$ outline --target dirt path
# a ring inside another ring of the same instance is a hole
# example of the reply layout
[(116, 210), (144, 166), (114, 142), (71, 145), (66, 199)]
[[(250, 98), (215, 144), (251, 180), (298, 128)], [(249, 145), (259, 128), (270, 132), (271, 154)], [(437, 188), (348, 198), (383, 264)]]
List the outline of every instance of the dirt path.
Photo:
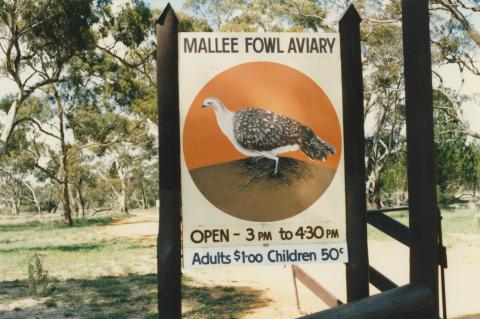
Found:
[[(293, 318), (305, 314), (325, 309), (325, 305), (300, 284), (299, 289), (301, 312), (297, 309), (290, 266), (261, 266), (259, 267), (228, 267), (220, 268), (188, 269), (184, 270), (184, 274), (192, 278), (200, 284), (209, 285), (247, 286), (264, 291), (264, 296), (272, 301), (266, 307), (258, 309), (244, 317), (251, 319), (278, 318)], [(480, 238), (468, 238), (468, 240), (458, 242), (455, 246), (448, 249), (449, 267), (446, 272), (448, 309), (449, 318), (459, 317), (467, 319), (475, 319), (477, 316), (466, 316), (472, 314), (480, 314), (480, 305), (478, 301), (480, 282)], [(402, 285), (408, 282), (408, 250), (405, 246), (389, 241), (373, 241), (369, 241), (369, 256), (371, 264), (379, 270), (383, 272), (398, 284)], [(137, 216), (105, 226), (108, 233), (113, 236), (152, 240), (156, 239), (158, 225), (156, 212), (135, 212)], [(342, 300), (345, 300), (345, 268), (343, 264), (316, 264), (300, 266)], [(372, 293), (378, 293), (376, 289), (372, 287)]]
[(146, 211), (144, 212), (140, 211), (136, 211), (133, 217), (126, 219), (122, 219), (114, 222), (105, 226), (105, 233), (114, 237), (130, 238), (135, 239), (154, 239), (155, 241), (158, 231), (158, 214), (155, 209), (155, 211)]

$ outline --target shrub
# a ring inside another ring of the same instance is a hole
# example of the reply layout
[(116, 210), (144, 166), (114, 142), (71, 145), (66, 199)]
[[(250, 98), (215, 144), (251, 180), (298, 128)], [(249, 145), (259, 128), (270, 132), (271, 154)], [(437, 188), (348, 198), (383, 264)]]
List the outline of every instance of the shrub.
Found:
[(36, 253), (29, 259), (28, 266), (28, 283), (27, 294), (28, 296), (37, 297), (37, 296), (44, 297), (51, 295), (55, 290), (55, 285), (52, 281), (48, 274), (48, 270), (44, 269), (40, 258), (40, 254)]

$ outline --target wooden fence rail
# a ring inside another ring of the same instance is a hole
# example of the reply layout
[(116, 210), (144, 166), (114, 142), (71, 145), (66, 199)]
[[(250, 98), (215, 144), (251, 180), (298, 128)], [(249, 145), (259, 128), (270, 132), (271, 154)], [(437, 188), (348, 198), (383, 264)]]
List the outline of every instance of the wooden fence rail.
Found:
[(434, 311), (434, 300), (431, 289), (422, 285), (409, 284), (408, 285), (393, 289), (383, 293), (346, 304), (324, 311), (302, 317), (300, 319), (349, 319), (353, 318), (358, 319), (419, 319), (432, 318)]

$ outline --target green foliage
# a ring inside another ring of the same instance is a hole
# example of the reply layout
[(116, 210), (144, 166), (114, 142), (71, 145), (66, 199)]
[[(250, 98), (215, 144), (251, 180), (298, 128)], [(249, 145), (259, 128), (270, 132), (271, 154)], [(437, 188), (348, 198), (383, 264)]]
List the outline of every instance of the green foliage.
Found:
[(393, 207), (407, 205), (407, 177), (406, 154), (403, 150), (391, 156), (392, 157), (386, 164), (380, 177), (381, 193), (383, 203), (385, 207)]
[(463, 185), (468, 186), (464, 177), (469, 176), (466, 180), (470, 179), (470, 185), (472, 185), (472, 177), (468, 175), (476, 174), (477, 168), (470, 171), (475, 160), (475, 154), (479, 153), (475, 150), (476, 146), (467, 144), (467, 138), (463, 131), (460, 122), (454, 117), (450, 116), (451, 104), (449, 100), (437, 90), (434, 95), (435, 105), (434, 117), (435, 127), (435, 147), (437, 166), (437, 187), (439, 195), (439, 203), (446, 204), (453, 201), (457, 192)]
[(209, 25), (207, 20), (194, 17), (180, 11), (177, 15), (179, 20), (179, 27), (178, 25), (179, 32), (209, 32), (213, 31)]
[(152, 31), (152, 16), (150, 10), (142, 0), (133, 0), (133, 6), (129, 2), (122, 8), (120, 12), (115, 18), (115, 23), (113, 26), (113, 30), (112, 34), (114, 39), (121, 42), (128, 47), (136, 47), (142, 43)]
[(298, 0), (287, 1), (255, 0), (257, 1), (237, 0), (224, 1), (216, 0), (189, 0), (185, 2), (185, 7), (193, 12), (200, 21), (207, 21), (210, 26), (213, 30), (228, 32), (237, 32), (244, 31), (248, 32), (259, 31), (325, 31), (332, 30), (326, 20), (326, 9), (323, 1), (316, 1), (312, 0), (304, 1), (296, 1)]
[(39, 253), (35, 253), (28, 262), (28, 281), (27, 295), (33, 297), (46, 297), (52, 294), (55, 290), (55, 285), (50, 278), (48, 274), (48, 270), (44, 269)]
[(76, 51), (91, 47), (94, 43), (94, 38), (90, 28), (97, 20), (93, 10), (91, 0), (78, 0), (74, 1), (64, 0), (21, 0), (23, 22), (29, 26), (35, 26), (30, 33), (27, 33), (27, 39), (30, 49), (34, 52), (41, 52), (40, 54), (47, 56), (54, 63), (65, 63)]

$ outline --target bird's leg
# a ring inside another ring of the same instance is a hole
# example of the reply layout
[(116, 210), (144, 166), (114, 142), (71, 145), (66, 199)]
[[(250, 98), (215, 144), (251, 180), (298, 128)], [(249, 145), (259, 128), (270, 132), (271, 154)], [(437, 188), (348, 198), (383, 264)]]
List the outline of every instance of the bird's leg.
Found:
[[(253, 182), (253, 181), (269, 174), (273, 173), (274, 176), (277, 176), (278, 171), (278, 167), (279, 159), (277, 156), (270, 154), (266, 153), (268, 154), (262, 154), (255, 158), (254, 160), (256, 160), (262, 158), (267, 158), (272, 160), (275, 161), (275, 167), (273, 171), (267, 171), (254, 176), (249, 181), (245, 186), (247, 186)], [(264, 168), (263, 166), (262, 169)]]
[(275, 165), (274, 172), (273, 171), (274, 176), (277, 176), (278, 171), (279, 157), (276, 156), (272, 154), (267, 153), (265, 154), (261, 154), (265, 157), (275, 161)]

